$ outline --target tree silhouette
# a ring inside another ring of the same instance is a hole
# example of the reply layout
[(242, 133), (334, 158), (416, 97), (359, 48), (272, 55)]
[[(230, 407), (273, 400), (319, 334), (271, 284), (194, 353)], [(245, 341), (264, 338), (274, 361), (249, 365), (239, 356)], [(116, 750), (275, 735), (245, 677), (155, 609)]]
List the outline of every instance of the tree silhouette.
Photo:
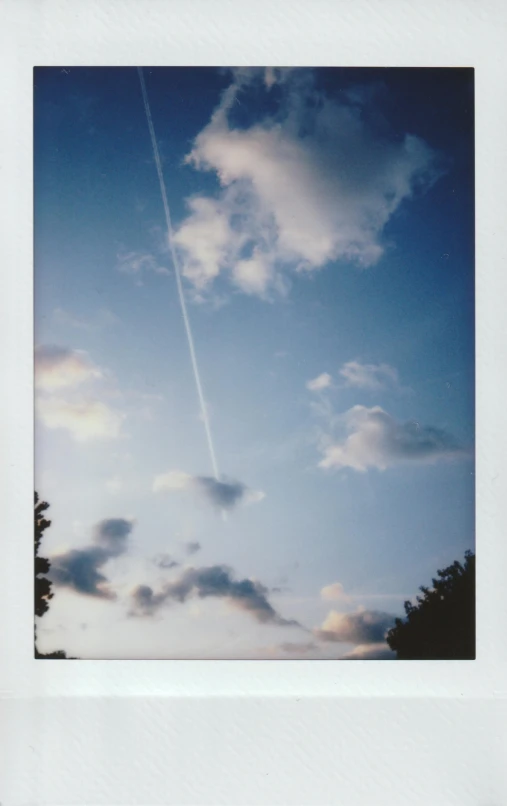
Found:
[(48, 574), (50, 567), (49, 559), (39, 556), (40, 544), (45, 530), (51, 525), (51, 521), (46, 519), (43, 514), (49, 507), (48, 502), (39, 502), (39, 497), (37, 492), (35, 492), (34, 521), (34, 541), (35, 557), (34, 564), (35, 606), (35, 615), (39, 617), (43, 616), (47, 611), (49, 607), (49, 601), (53, 596), (51, 589), (51, 582), (45, 576), (41, 577), (40, 574)]
[(466, 551), (463, 565), (458, 560), (446, 568), (437, 572), (437, 578), (432, 579), (432, 589), (421, 585), (422, 596), (417, 596), (415, 605), (408, 601), (404, 603), (406, 615), (405, 619), (396, 619), (395, 626), (387, 633), (387, 642), (391, 649), (397, 653), (397, 659), (406, 660), (410, 659), (459, 660), (475, 659), (475, 555), (470, 551)]
[[(49, 608), (49, 601), (53, 596), (51, 581), (44, 575), (50, 571), (50, 563), (48, 559), (39, 555), (40, 544), (45, 530), (51, 525), (51, 521), (45, 518), (44, 514), (49, 507), (48, 502), (40, 501), (36, 491), (34, 497), (34, 608), (35, 616), (40, 617), (44, 615)], [(39, 652), (37, 648), (36, 635), (36, 625), (34, 631), (34, 652), (35, 658), (54, 659), (68, 659), (65, 651), (57, 651), (45, 654)]]

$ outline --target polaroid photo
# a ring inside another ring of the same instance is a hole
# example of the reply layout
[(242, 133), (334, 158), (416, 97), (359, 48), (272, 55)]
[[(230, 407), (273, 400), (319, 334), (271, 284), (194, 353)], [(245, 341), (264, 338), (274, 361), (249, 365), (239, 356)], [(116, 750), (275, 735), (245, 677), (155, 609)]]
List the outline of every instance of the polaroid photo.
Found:
[(6, 652), (0, 675), (7, 746), (0, 799), (4, 804), (299, 803), (500, 803), (507, 789), (499, 750), (505, 717), (505, 620), (502, 464), (504, 454), (502, 276), (505, 111), (501, 104), (500, 5), (463, 2), (461, 12), (429, 3), (433, 12), (386, 3), (254, 5), (159, 3), (97, 2), (75, 5), (55, 1), (9, 3), (2, 84), (8, 117), (0, 145), (5, 174), (4, 357), (5, 496), (8, 530), (3, 584)]
[(472, 68), (233, 68), (37, 67), (34, 74), (35, 474), (36, 504), (36, 658), (199, 660), (475, 659), (474, 72)]

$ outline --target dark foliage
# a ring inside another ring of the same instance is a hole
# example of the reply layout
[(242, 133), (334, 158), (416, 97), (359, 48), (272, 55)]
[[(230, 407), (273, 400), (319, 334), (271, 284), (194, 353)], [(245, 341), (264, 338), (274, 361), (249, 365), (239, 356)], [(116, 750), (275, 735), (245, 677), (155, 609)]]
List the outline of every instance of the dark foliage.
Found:
[(35, 556), (34, 565), (35, 599), (35, 615), (41, 617), (46, 613), (49, 607), (49, 601), (53, 596), (51, 589), (51, 582), (46, 578), (39, 575), (49, 573), (50, 565), (49, 560), (39, 555), (40, 544), (45, 530), (51, 525), (51, 521), (46, 519), (43, 513), (50, 507), (47, 502), (40, 502), (37, 492), (35, 492), (34, 521), (34, 544)]
[(34, 657), (37, 659), (76, 659), (68, 657), (64, 651), (55, 651), (51, 653), (39, 653), (35, 645), (35, 650)]
[(408, 601), (404, 604), (406, 615), (405, 619), (396, 619), (395, 625), (387, 634), (387, 642), (391, 649), (397, 653), (397, 659), (406, 660), (410, 659), (461, 660), (475, 659), (475, 555), (467, 550), (463, 564), (456, 561), (448, 567), (437, 572), (437, 578), (433, 579), (431, 589), (423, 586), (419, 589), (423, 595), (417, 597), (415, 605)]
[[(40, 617), (44, 615), (49, 608), (49, 600), (53, 597), (52, 584), (46, 576), (39, 576), (50, 572), (50, 561), (46, 558), (39, 556), (39, 548), (45, 530), (51, 525), (51, 521), (45, 518), (44, 514), (49, 507), (48, 502), (40, 501), (37, 492), (35, 492), (34, 501), (34, 608), (35, 616)], [(35, 641), (34, 652), (35, 658), (56, 659), (67, 659), (66, 653), (61, 651), (45, 654), (39, 653), (36, 644), (36, 627), (34, 634)]]

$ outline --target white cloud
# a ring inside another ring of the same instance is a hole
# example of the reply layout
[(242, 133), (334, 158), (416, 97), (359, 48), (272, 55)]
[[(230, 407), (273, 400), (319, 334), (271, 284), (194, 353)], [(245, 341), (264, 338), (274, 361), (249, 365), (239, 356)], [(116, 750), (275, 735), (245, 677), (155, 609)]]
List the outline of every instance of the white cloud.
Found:
[(192, 479), (192, 475), (179, 470), (174, 470), (164, 474), (160, 474), (155, 477), (152, 488), (154, 492), (181, 490), (187, 489), (190, 484)]
[(178, 469), (164, 474), (156, 475), (153, 484), (153, 492), (188, 490), (193, 491), (205, 499), (214, 506), (222, 510), (227, 509), (232, 509), (239, 504), (249, 505), (261, 501), (265, 496), (264, 492), (250, 489), (241, 482), (220, 480), (207, 476), (193, 476)]
[(205, 289), (210, 282), (217, 277), (222, 267), (229, 267), (241, 244), (242, 240), (239, 234), (233, 230), (228, 209), (225, 200), (221, 203), (209, 198), (195, 197), (187, 202), (191, 212), (189, 216), (174, 234), (174, 242), (184, 255), (183, 274), (200, 290)]
[(348, 436), (342, 440), (328, 444), (323, 450), (324, 458), (319, 462), (319, 466), (326, 469), (348, 467), (361, 472), (373, 468), (384, 470), (395, 465), (406, 462), (419, 463), (431, 463), (441, 460), (465, 455), (465, 451), (451, 435), (442, 430), (427, 426), (422, 426), (414, 421), (399, 423), (379, 406), (368, 408), (357, 404), (342, 416)]
[(348, 361), (340, 370), (340, 374), (345, 380), (347, 386), (368, 390), (379, 390), (389, 386), (397, 386), (399, 381), (398, 374), (396, 369), (387, 364), (362, 364), (357, 361)]
[(274, 273), (273, 268), (268, 259), (257, 251), (250, 258), (236, 262), (232, 270), (232, 276), (234, 284), (246, 294), (254, 294), (263, 297), (274, 280)]
[(311, 391), (320, 391), (330, 387), (332, 382), (332, 376), (328, 373), (324, 373), (311, 380), (306, 383), (306, 387)]
[(102, 377), (102, 372), (91, 360), (86, 352), (82, 350), (75, 350), (54, 345), (40, 345), (35, 348), (35, 387), (47, 391), (76, 386), (93, 379)]
[(37, 399), (36, 404), (37, 415), (46, 427), (50, 429), (65, 429), (78, 443), (98, 438), (115, 438), (120, 436), (123, 415), (99, 400), (91, 399), (87, 400), (71, 401), (55, 397)]
[(247, 505), (257, 503), (263, 500), (266, 496), (265, 492), (260, 490), (255, 490), (248, 488), (244, 488), (242, 498), (242, 502)]
[(323, 587), (320, 592), (320, 595), (323, 600), (330, 601), (334, 601), (338, 600), (347, 601), (349, 598), (345, 592), (342, 583), (336, 582), (329, 585)]
[[(244, 266), (243, 246), (255, 248), (263, 269), (262, 280), (248, 280), (238, 285), (245, 292), (264, 294), (269, 266), (284, 264), (293, 269), (318, 269), (331, 261), (348, 260), (364, 267), (373, 265), (383, 254), (382, 230), (402, 201), (411, 197), (416, 187), (428, 187), (436, 178), (435, 155), (425, 142), (410, 134), (398, 139), (376, 130), (366, 122), (363, 106), (372, 100), (360, 94), (337, 101), (329, 99), (314, 88), (311, 71), (249, 71), (244, 69), (233, 73), (234, 78), (207, 126), (197, 136), (187, 161), (196, 168), (215, 172), (223, 188), (219, 201), (202, 197), (191, 199), (191, 214), (177, 232), (176, 241), (185, 257), (185, 274), (200, 288), (231, 267), (231, 261), (239, 263), (241, 272), (251, 279), (252, 265)], [(239, 90), (243, 91), (242, 102), (248, 104), (248, 86), (255, 83), (269, 91), (277, 82), (283, 97), (276, 115), (259, 120), (248, 128), (235, 128), (230, 119), (230, 113)]]

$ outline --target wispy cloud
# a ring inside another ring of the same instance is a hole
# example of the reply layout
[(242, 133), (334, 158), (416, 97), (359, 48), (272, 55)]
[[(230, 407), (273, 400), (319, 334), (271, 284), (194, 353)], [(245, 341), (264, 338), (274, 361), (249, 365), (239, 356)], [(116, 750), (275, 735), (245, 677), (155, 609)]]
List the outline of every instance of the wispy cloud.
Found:
[(117, 597), (109, 586), (107, 577), (100, 570), (111, 559), (119, 556), (127, 550), (127, 539), (133, 529), (133, 522), (124, 518), (109, 518), (101, 521), (94, 527), (93, 544), (82, 549), (74, 549), (51, 557), (51, 567), (48, 575), (55, 585), (68, 588), (78, 593), (105, 599), (113, 599)]
[(248, 578), (238, 580), (234, 578), (232, 569), (222, 564), (207, 567), (186, 569), (179, 578), (166, 583), (157, 593), (148, 585), (139, 585), (132, 593), (133, 606), (132, 615), (151, 615), (163, 606), (175, 602), (183, 603), (193, 596), (203, 599), (210, 597), (226, 599), (232, 607), (249, 614), (258, 622), (264, 624), (274, 624), (280, 626), (299, 626), (298, 622), (282, 618), (267, 600), (268, 589), (259, 582)]
[[(224, 272), (240, 290), (263, 297), (269, 287), (275, 285), (281, 269), (319, 269), (331, 261), (348, 260), (364, 267), (373, 265), (383, 254), (382, 230), (402, 202), (411, 197), (417, 188), (428, 188), (438, 176), (435, 154), (423, 140), (407, 133), (400, 138), (374, 125), (365, 110), (373, 98), (360, 93), (344, 95), (340, 101), (332, 100), (315, 87), (312, 71), (303, 69), (283, 72), (237, 69), (208, 125), (198, 134), (186, 162), (197, 169), (215, 172), (223, 189), (218, 198), (194, 197), (189, 201), (190, 214), (177, 230), (175, 240), (184, 258), (186, 277), (202, 290)], [(249, 103), (249, 90), (270, 92), (277, 83), (280, 100), (276, 113), (260, 118), (247, 129), (234, 125), (234, 104), (239, 92), (245, 105)]]
[(351, 643), (359, 645), (383, 643), (386, 633), (394, 624), (395, 617), (388, 613), (363, 609), (351, 613), (343, 613), (331, 610), (319, 629), (314, 630), (315, 636), (321, 640), (325, 641)]
[(186, 543), (185, 542), (184, 547), (187, 555), (192, 555), (196, 553), (201, 550), (201, 545), (199, 542), (195, 541), (190, 541)]
[(313, 379), (309, 380), (306, 384), (306, 388), (313, 392), (321, 391), (328, 388), (332, 385), (332, 378), (330, 374), (325, 372), (321, 374)]
[(323, 450), (324, 458), (318, 463), (321, 468), (330, 469), (347, 467), (362, 472), (372, 468), (383, 470), (401, 463), (432, 463), (446, 459), (465, 456), (466, 452), (453, 436), (442, 430), (429, 426), (420, 425), (416, 420), (400, 423), (379, 406), (369, 408), (357, 405), (346, 412), (341, 419), (349, 435), (340, 441), (331, 441)]
[(90, 380), (102, 377), (103, 373), (91, 360), (88, 354), (82, 350), (75, 350), (65, 347), (54, 345), (40, 345), (35, 348), (35, 386), (40, 389), (50, 391), (67, 387), (77, 386)]
[(398, 373), (395, 368), (385, 363), (377, 364), (363, 364), (358, 361), (349, 361), (343, 365), (339, 372), (344, 379), (347, 386), (366, 390), (375, 391), (383, 389), (389, 386), (397, 387), (399, 383)]
[(243, 482), (219, 480), (209, 476), (194, 476), (179, 470), (175, 470), (156, 476), (153, 483), (153, 492), (171, 492), (185, 490), (192, 491), (220, 510), (231, 509), (240, 504), (252, 504), (261, 500), (266, 496), (263, 492), (250, 489)]
[(119, 272), (132, 275), (139, 275), (148, 272), (154, 272), (160, 274), (170, 274), (169, 270), (160, 264), (155, 255), (149, 252), (143, 252), (131, 251), (129, 252), (121, 252), (117, 254), (117, 262), (116, 267)]

